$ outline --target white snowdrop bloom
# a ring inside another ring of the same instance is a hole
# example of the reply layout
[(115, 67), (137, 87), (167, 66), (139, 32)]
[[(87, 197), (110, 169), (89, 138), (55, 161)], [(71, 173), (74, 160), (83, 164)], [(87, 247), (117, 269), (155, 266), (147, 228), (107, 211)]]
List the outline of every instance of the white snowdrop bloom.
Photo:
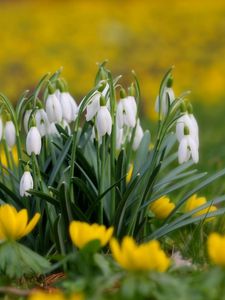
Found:
[(30, 128), (26, 138), (26, 151), (28, 155), (31, 155), (33, 152), (35, 155), (39, 155), (41, 151), (41, 144), (42, 146), (41, 140), (41, 136), (37, 127), (34, 126)]
[(3, 122), (1, 116), (0, 118), (0, 141), (1, 141), (3, 134)]
[(186, 113), (183, 115), (177, 120), (176, 125), (176, 135), (179, 142), (181, 141), (185, 134), (184, 131), (185, 127), (187, 127), (189, 132), (189, 133), (195, 141), (198, 147), (199, 145), (199, 134), (198, 125), (195, 117), (191, 114)]
[(144, 135), (143, 130), (140, 124), (140, 120), (138, 119), (136, 128), (134, 138), (132, 147), (135, 152), (138, 148), (142, 140), (143, 136)]
[(68, 123), (65, 119), (63, 119), (61, 125), (62, 123), (62, 127), (68, 132), (68, 135), (71, 135), (71, 129)]
[(96, 115), (100, 108), (100, 99), (102, 94), (100, 92), (96, 92), (92, 97), (86, 108), (86, 121), (89, 121)]
[(198, 147), (195, 140), (193, 138), (190, 134), (186, 135), (183, 135), (185, 136), (181, 139), (178, 150), (178, 160), (180, 164), (187, 162), (192, 156), (194, 163), (198, 163), (199, 159)]
[(10, 149), (15, 145), (16, 141), (16, 132), (14, 123), (11, 121), (7, 121), (5, 125), (5, 138), (7, 145), (9, 148)]
[(49, 94), (46, 101), (46, 111), (48, 118), (51, 123), (54, 122), (61, 122), (62, 118), (62, 110), (59, 99), (57, 97), (54, 92), (54, 94)]
[(134, 129), (136, 122), (137, 107), (135, 99), (133, 96), (129, 96), (121, 99), (120, 100), (117, 106), (117, 115), (116, 115), (118, 127), (121, 128), (125, 125)]
[(78, 107), (75, 101), (72, 96), (71, 96), (69, 92), (62, 92), (60, 95), (60, 102), (62, 110), (62, 115), (65, 120), (69, 123), (70, 123), (73, 121), (75, 121), (78, 113)]
[(123, 145), (123, 141), (124, 135), (123, 137), (124, 133), (124, 129), (122, 128), (120, 128), (116, 127), (116, 148), (117, 150), (121, 149), (122, 143)]
[(41, 137), (45, 136), (47, 134), (49, 125), (50, 125), (49, 122), (47, 114), (44, 109), (38, 109), (35, 115), (36, 125), (40, 133)]
[(32, 196), (26, 191), (30, 191), (28, 190), (33, 189), (33, 179), (30, 172), (29, 171), (25, 171), (21, 178), (20, 183), (20, 196)]
[[(173, 89), (170, 87), (165, 87), (162, 94), (161, 105), (161, 113), (165, 116), (167, 114), (168, 110), (168, 99), (169, 101), (170, 106), (175, 99), (175, 95)], [(159, 112), (159, 105), (160, 107), (159, 98), (159, 94), (156, 99), (155, 108), (156, 112)]]
[(96, 122), (96, 126), (98, 134), (98, 135), (100, 138), (106, 134), (106, 132), (109, 136), (111, 134), (112, 126), (112, 122), (111, 115), (109, 111), (106, 106), (101, 106), (98, 112), (97, 113)]

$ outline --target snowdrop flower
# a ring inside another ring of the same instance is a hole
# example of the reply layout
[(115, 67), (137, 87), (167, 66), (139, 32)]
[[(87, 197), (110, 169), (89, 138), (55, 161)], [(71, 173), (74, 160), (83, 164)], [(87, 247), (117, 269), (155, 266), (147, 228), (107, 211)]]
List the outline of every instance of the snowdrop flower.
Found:
[(106, 134), (106, 132), (109, 136), (111, 134), (112, 126), (112, 122), (111, 115), (107, 107), (102, 105), (97, 113), (96, 122), (96, 126), (99, 138), (100, 138)]
[(198, 147), (199, 145), (199, 131), (197, 122), (193, 114), (188, 114), (187, 112), (181, 116), (177, 121), (176, 126), (176, 135), (179, 142), (181, 141), (185, 134), (184, 131), (185, 131), (185, 127), (187, 127), (190, 134), (195, 141)]
[(95, 115), (96, 115), (100, 108), (100, 99), (102, 94), (100, 92), (96, 92), (92, 97), (86, 108), (86, 121), (88, 121), (92, 120)]
[(0, 118), (0, 141), (1, 141), (3, 134), (3, 124), (1, 116)]
[(116, 115), (118, 127), (121, 128), (125, 125), (129, 127), (134, 128), (136, 124), (137, 105), (136, 104), (135, 98), (132, 96), (127, 96), (127, 97), (120, 99), (120, 100), (117, 107), (117, 115)]
[(38, 129), (41, 136), (42, 137), (46, 135), (47, 134), (49, 125), (50, 125), (49, 122), (47, 114), (44, 109), (41, 109), (37, 110), (35, 117), (36, 125)]
[(60, 93), (60, 102), (62, 110), (62, 115), (65, 120), (69, 123), (70, 123), (73, 121), (75, 121), (78, 113), (78, 107), (75, 101), (72, 96), (71, 96), (69, 92), (64, 92)]
[(49, 94), (46, 101), (46, 111), (48, 118), (51, 123), (54, 122), (61, 122), (62, 118), (62, 110), (59, 99), (57, 97), (55, 93), (51, 94)]
[(144, 135), (143, 130), (140, 124), (140, 120), (138, 119), (135, 131), (135, 133), (132, 147), (135, 152), (138, 148), (142, 140), (143, 136)]
[(26, 144), (26, 151), (28, 155), (31, 155), (33, 152), (35, 155), (39, 155), (41, 151), (41, 136), (37, 127), (33, 126), (29, 129), (28, 135), (27, 133)]
[(26, 133), (28, 133), (28, 125), (32, 110), (33, 109), (30, 109), (26, 110), (24, 117), (23, 123), (24, 127)]
[(178, 158), (179, 164), (186, 162), (192, 157), (194, 163), (198, 163), (199, 159), (198, 147), (196, 142), (190, 134), (186, 135), (183, 135), (185, 136), (181, 139), (178, 150)]
[[(167, 85), (164, 89), (162, 94), (161, 105), (161, 112), (164, 117), (167, 113), (169, 108), (168, 105), (168, 101), (169, 99), (169, 104), (170, 106), (175, 99), (175, 95), (174, 92), (172, 88), (172, 78), (169, 78), (167, 84)], [(160, 105), (159, 96), (159, 94), (156, 99), (155, 109), (157, 113), (158, 112), (159, 112)]]
[(33, 189), (33, 179), (30, 172), (29, 171), (25, 171), (22, 177), (21, 176), (20, 185), (20, 195), (21, 197), (26, 196), (30, 196), (30, 194), (26, 191), (30, 191), (28, 190)]
[(11, 121), (7, 121), (5, 125), (5, 138), (7, 145), (9, 148), (10, 149), (15, 145), (16, 141), (16, 132), (14, 123)]

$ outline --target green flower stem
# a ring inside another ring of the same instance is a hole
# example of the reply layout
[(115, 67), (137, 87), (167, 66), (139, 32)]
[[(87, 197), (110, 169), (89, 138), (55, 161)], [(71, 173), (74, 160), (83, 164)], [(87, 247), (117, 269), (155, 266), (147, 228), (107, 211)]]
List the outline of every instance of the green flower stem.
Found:
[[(116, 100), (115, 93), (112, 76), (110, 72), (108, 72), (109, 83), (110, 89), (110, 105), (111, 109), (112, 127), (111, 137), (110, 154), (110, 181), (111, 187), (115, 182), (115, 170), (116, 150)], [(115, 188), (111, 189), (110, 214), (111, 224), (113, 220), (115, 213)]]
[[(101, 195), (104, 191), (105, 185), (104, 187), (105, 173), (104, 175), (105, 167), (105, 136), (103, 136), (102, 139), (102, 144), (100, 150), (101, 148), (101, 165), (100, 180), (99, 195)], [(100, 224), (103, 224), (103, 220), (104, 204), (104, 196), (101, 200), (100, 205), (99, 218)]]

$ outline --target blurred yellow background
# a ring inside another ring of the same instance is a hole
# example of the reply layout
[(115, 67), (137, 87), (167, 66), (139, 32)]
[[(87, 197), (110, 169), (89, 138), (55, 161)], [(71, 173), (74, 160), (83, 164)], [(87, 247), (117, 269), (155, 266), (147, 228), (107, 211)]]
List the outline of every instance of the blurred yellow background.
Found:
[(79, 99), (92, 87), (94, 75), (97, 69), (96, 63), (108, 59), (108, 67), (113, 70), (114, 75), (123, 74), (125, 83), (133, 79), (129, 72), (134, 68), (140, 80), (146, 113), (151, 114), (151, 104), (155, 101), (160, 81), (165, 72), (171, 65), (175, 65), (174, 75), (175, 79), (174, 89), (178, 94), (185, 90), (192, 90), (192, 99), (201, 100), (205, 102), (214, 102), (223, 98), (225, 94), (225, 1), (193, 0), (186, 1), (178, 0), (144, 0), (140, 1), (136, 0), (110, 0), (46, 1), (0, 1), (0, 26), (1, 30), (0, 59), (0, 90), (10, 98), (16, 100), (23, 90), (34, 86), (43, 74), (49, 71), (53, 72), (61, 66), (65, 67), (62, 75), (68, 80), (71, 91)]

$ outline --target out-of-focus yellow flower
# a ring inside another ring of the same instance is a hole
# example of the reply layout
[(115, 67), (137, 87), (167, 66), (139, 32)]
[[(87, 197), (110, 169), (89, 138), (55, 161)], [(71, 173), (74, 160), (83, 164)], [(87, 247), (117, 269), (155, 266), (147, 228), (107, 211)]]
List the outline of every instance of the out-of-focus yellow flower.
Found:
[(211, 233), (208, 238), (207, 244), (208, 252), (210, 259), (214, 264), (222, 266), (225, 266), (225, 251), (224, 253), (225, 245), (225, 236), (223, 236), (217, 233)]
[(126, 182), (129, 183), (132, 177), (133, 171), (134, 166), (133, 163), (132, 163), (129, 168), (129, 170), (126, 177)]
[(38, 291), (39, 292), (34, 292), (29, 298), (29, 300), (63, 300), (65, 299), (63, 294), (59, 292), (49, 293)]
[(23, 209), (18, 212), (17, 211), (13, 206), (6, 204), (0, 206), (0, 241), (9, 240), (17, 240), (30, 233), (36, 225), (40, 217), (40, 213), (36, 213), (29, 223), (28, 222), (28, 214), (27, 209)]
[(87, 243), (93, 240), (99, 240), (102, 247), (106, 245), (111, 238), (113, 233), (113, 227), (111, 227), (107, 229), (104, 225), (92, 224), (91, 225), (87, 223), (78, 221), (72, 221), (69, 228), (70, 235), (74, 245), (80, 248), (84, 247)]
[(39, 292), (34, 292), (29, 298), (29, 300), (67, 300), (84, 300), (84, 294), (80, 293), (73, 294), (69, 297), (65, 297), (62, 292), (58, 291), (60, 292), (49, 293), (38, 291)]
[[(7, 168), (9, 167), (8, 164), (8, 163), (5, 151), (4, 151), (3, 147), (0, 147), (0, 157), (1, 157), (0, 159), (3, 166)], [(18, 156), (17, 148), (18, 147), (14, 146), (11, 151), (12, 158), (15, 165), (18, 165), (19, 161)]]
[(39, 292), (34, 292), (29, 298), (29, 300), (67, 300), (83, 300), (85, 299), (83, 294), (82, 293), (78, 293), (74, 294), (69, 297), (65, 297), (62, 292), (58, 291), (60, 292), (49, 293), (38, 291)]
[(160, 198), (149, 205), (150, 210), (154, 213), (156, 218), (160, 219), (164, 219), (168, 217), (168, 215), (172, 212), (175, 207), (175, 204), (170, 201), (169, 197), (164, 196), (160, 197)]
[(151, 270), (156, 271), (163, 272), (167, 270), (170, 264), (170, 259), (166, 256), (165, 252), (161, 249), (158, 241), (154, 240), (144, 244), (137, 245), (132, 237), (126, 236), (123, 240), (120, 246), (117, 240), (113, 238), (110, 243), (111, 248), (113, 256), (120, 266), (127, 270), (136, 271), (144, 271)]
[[(184, 211), (187, 212), (189, 212), (197, 208), (198, 207), (207, 203), (207, 201), (205, 197), (198, 197), (196, 194), (192, 196), (187, 200)], [(207, 218), (207, 214), (209, 213), (217, 210), (217, 207), (213, 205), (210, 206), (205, 208), (193, 214), (193, 217), (201, 216), (201, 215), (205, 214), (207, 219), (207, 221), (211, 221), (215, 218), (213, 217)]]

